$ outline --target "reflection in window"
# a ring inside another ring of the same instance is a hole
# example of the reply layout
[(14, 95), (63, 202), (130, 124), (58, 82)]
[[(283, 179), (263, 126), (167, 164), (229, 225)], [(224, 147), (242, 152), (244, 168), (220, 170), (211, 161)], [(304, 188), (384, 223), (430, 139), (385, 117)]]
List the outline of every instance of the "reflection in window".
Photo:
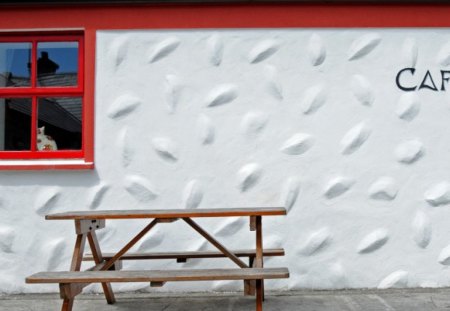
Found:
[(0, 43), (0, 87), (13, 87), (30, 86), (30, 73), (29, 66), (31, 58), (31, 50), (32, 46), (31, 43)]
[(0, 98), (0, 150), (5, 151), (13, 151), (30, 150), (31, 132), (31, 98)]
[(82, 97), (57, 97), (55, 98), (39, 98), (37, 115), (38, 119), (37, 144), (37, 149), (42, 151), (65, 150), (81, 150), (82, 144)]
[(38, 59), (37, 60), (38, 86), (45, 86), (49, 87), (62, 86), (76, 86), (78, 83), (78, 42), (42, 42), (38, 44), (37, 55)]

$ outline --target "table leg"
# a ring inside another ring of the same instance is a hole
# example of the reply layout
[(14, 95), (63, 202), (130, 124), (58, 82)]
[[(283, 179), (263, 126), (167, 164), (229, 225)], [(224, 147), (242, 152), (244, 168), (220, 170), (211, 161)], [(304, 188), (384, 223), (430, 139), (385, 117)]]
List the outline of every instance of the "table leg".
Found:
[(263, 303), (263, 280), (256, 280), (256, 311), (262, 311), (263, 309), (262, 305)]
[[(262, 217), (257, 215), (256, 220), (256, 251), (255, 266), (258, 268), (263, 268), (263, 246), (262, 225)], [(260, 280), (261, 286), (261, 292), (262, 300), (264, 300), (264, 280)], [(258, 294), (258, 288), (257, 290), (257, 296)]]
[[(95, 231), (92, 231), (88, 233), (88, 239), (91, 250), (96, 264), (99, 264), (104, 261), (102, 254), (97, 237)], [(102, 285), (103, 291), (108, 304), (113, 304), (116, 302), (114, 294), (112, 290), (111, 285), (110, 283), (101, 283)]]
[(62, 307), (61, 311), (71, 311), (73, 306), (74, 299), (65, 299), (64, 298)]
[[(255, 290), (256, 288), (256, 284), (255, 280), (244, 280), (244, 295), (247, 296), (255, 296), (256, 292)], [(255, 262), (254, 257), (249, 257), (249, 267), (254, 268), (255, 268)]]
[[(71, 264), (70, 271), (80, 271), (83, 254), (86, 242), (86, 238), (87, 234), (83, 233), (84, 234), (78, 234), (77, 237), (75, 245)], [(73, 297), (69, 298), (64, 298), (63, 303), (61, 310), (62, 311), (72, 311), (72, 310), (74, 299)]]

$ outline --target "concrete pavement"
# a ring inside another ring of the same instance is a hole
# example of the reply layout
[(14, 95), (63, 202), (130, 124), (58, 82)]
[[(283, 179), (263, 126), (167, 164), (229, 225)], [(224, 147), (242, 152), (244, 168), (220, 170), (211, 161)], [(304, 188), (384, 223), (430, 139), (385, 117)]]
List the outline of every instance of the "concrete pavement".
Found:
[[(264, 311), (397, 311), (419, 311), (450, 310), (450, 288), (443, 289), (415, 289), (365, 290), (319, 291), (268, 292), (266, 301), (264, 305)], [(143, 310), (156, 311), (248, 311), (255, 311), (255, 300), (251, 297), (243, 297), (241, 293), (214, 294), (206, 293), (170, 294), (128, 293), (116, 294), (117, 302), (113, 305), (107, 305), (102, 295), (83, 295), (76, 298), (73, 311), (139, 311)], [(0, 296), (0, 311), (59, 311), (62, 303), (57, 294), (45, 294), (43, 295), (14, 295)]]

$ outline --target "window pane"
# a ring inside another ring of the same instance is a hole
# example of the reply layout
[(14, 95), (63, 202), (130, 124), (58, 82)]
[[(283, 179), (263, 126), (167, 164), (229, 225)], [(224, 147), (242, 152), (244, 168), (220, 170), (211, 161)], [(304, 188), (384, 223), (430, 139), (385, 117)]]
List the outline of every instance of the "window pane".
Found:
[(46, 86), (50, 87), (59, 86), (76, 86), (78, 83), (78, 42), (42, 42), (38, 44), (37, 58), (38, 86)]
[(27, 98), (0, 98), (0, 151), (11, 151), (30, 150), (31, 132), (31, 99)]
[(11, 87), (30, 86), (30, 70), (31, 50), (32, 46), (31, 43), (0, 43), (0, 87)]
[(40, 98), (38, 101), (38, 110), (37, 114), (38, 118), (37, 147), (38, 150), (52, 151), (53, 150), (81, 150), (82, 144), (82, 97), (58, 97), (56, 98)]

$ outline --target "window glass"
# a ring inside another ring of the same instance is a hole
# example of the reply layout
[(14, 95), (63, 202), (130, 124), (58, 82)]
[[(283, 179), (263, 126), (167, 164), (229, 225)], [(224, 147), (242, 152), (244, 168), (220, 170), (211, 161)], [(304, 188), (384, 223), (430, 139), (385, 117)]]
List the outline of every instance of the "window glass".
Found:
[(82, 144), (82, 97), (55, 97), (53, 98), (39, 98), (37, 115), (38, 119), (37, 142), (37, 150), (43, 151), (66, 150), (81, 150)]
[(0, 43), (0, 87), (13, 87), (30, 86), (31, 56), (32, 43)]
[(37, 72), (38, 76), (37, 83), (38, 86), (52, 87), (59, 86), (76, 86), (78, 83), (78, 42), (40, 42), (37, 46)]
[(13, 151), (30, 150), (31, 132), (31, 112), (32, 102), (30, 98), (0, 98), (0, 150), (5, 151)]

